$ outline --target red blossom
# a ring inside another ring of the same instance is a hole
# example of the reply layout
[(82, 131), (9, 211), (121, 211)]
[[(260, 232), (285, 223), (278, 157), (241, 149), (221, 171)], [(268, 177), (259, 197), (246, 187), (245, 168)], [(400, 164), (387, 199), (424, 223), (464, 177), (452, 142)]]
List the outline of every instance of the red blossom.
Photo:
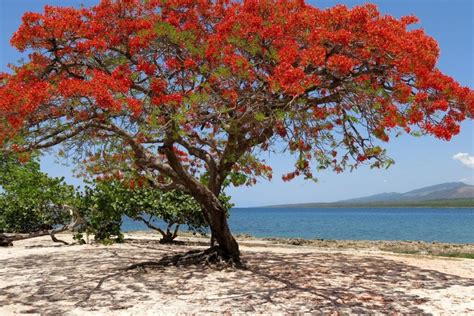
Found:
[[(239, 171), (254, 176), (268, 175), (270, 171), (254, 157), (253, 147), (271, 151), (274, 137), (281, 137), (302, 160), (296, 171), (283, 176), (285, 181), (300, 175), (311, 177), (310, 164), (312, 157), (323, 167), (340, 173), (351, 161), (356, 165), (373, 157), (365, 153), (363, 138), (389, 140), (391, 131), (420, 131), (447, 140), (459, 132), (460, 122), (474, 116), (474, 93), (435, 67), (440, 52), (436, 41), (419, 29), (407, 26), (418, 21), (412, 16), (397, 18), (380, 14), (374, 5), (349, 7), (341, 5), (321, 10), (300, 0), (272, 1), (103, 0), (92, 8), (60, 8), (47, 6), (42, 13), (27, 12), (10, 42), (19, 50), (31, 52), (25, 64), (12, 67), (11, 73), (0, 74), (0, 144), (11, 147), (19, 135), (34, 134), (39, 125), (46, 131), (65, 126), (76, 132), (80, 140), (93, 139), (90, 143), (106, 140), (112, 132), (97, 130), (98, 126), (107, 126), (120, 122), (132, 131), (143, 133), (140, 141), (168, 135), (178, 136), (190, 142), (201, 142), (199, 148), (209, 150), (209, 156), (218, 160), (224, 148), (244, 148), (234, 156), (249, 160), (232, 162), (241, 166)], [(182, 164), (191, 171), (206, 168), (202, 160), (192, 155), (178, 153)], [(130, 150), (130, 138), (117, 151)], [(358, 135), (353, 129), (365, 129)], [(158, 154), (165, 162), (167, 155)]]

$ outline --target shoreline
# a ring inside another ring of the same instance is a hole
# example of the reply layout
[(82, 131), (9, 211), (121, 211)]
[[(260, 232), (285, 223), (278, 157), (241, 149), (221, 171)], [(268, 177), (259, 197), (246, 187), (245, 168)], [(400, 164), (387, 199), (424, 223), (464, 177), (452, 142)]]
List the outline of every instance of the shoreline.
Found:
[[(306, 247), (322, 249), (343, 250), (370, 250), (383, 251), (389, 253), (437, 256), (470, 259), (474, 259), (474, 242), (470, 243), (455, 243), (434, 241), (430, 242), (415, 240), (351, 240), (319, 239), (275, 237), (256, 237), (246, 233), (237, 233), (233, 235), (239, 244), (249, 247), (282, 247), (297, 248)], [(179, 229), (176, 242), (169, 245), (178, 244), (189, 246), (208, 246), (211, 235), (180, 230)], [(151, 230), (130, 230), (122, 232), (126, 242), (134, 239), (139, 235), (138, 239), (149, 239), (158, 241), (161, 237), (159, 233)], [(62, 239), (71, 239), (72, 233), (64, 232), (56, 235)], [(93, 235), (89, 235), (90, 245), (100, 245), (100, 243), (93, 241)], [(5, 248), (15, 248), (15, 244), (20, 241), (15, 241), (13, 247), (2, 247)], [(40, 238), (32, 238), (33, 241)], [(51, 241), (52, 245), (56, 244)]]
[[(165, 245), (158, 243), (160, 235), (152, 232), (125, 233), (125, 242), (108, 246), (96, 243), (83, 245), (63, 245), (52, 242), (48, 236), (15, 242), (13, 247), (0, 248), (0, 315), (30, 314), (105, 315), (200, 314), (287, 314), (301, 313), (332, 314), (469, 314), (474, 312), (474, 261), (469, 259), (436, 257), (432, 255), (395, 253), (381, 250), (369, 243), (349, 241), (313, 241), (298, 245), (286, 240), (266, 240), (244, 236), (237, 236), (246, 269), (216, 270), (208, 267), (192, 265), (128, 269), (128, 267), (157, 261), (166, 256), (208, 247), (209, 239), (181, 233), (177, 244)], [(72, 242), (71, 235), (62, 234), (61, 238)]]
[[(367, 249), (383, 251), (391, 253), (396, 253), (418, 255), (425, 255), (461, 258), (474, 259), (474, 243), (450, 243), (433, 241), (432, 242), (401, 240), (342, 240), (320, 239), (291, 238), (273, 237), (257, 237), (243, 233), (233, 235), (238, 242), (247, 246), (269, 244), (267, 245), (298, 247), (304, 246), (308, 247), (332, 249)], [(194, 234), (190, 232), (183, 231), (179, 231), (178, 236), (178, 240), (190, 242), (195, 242), (200, 245), (205, 245), (210, 237), (206, 235)], [(138, 230), (133, 231), (123, 232), (125, 236), (129, 235), (133, 236), (137, 234), (141, 234), (149, 236), (155, 235), (159, 238), (159, 234), (152, 231)]]

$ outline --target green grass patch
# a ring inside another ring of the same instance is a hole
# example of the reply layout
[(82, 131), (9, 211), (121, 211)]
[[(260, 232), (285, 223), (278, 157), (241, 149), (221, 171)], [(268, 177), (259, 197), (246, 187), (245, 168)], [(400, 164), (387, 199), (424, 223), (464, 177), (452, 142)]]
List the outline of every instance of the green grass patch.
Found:
[(389, 251), (394, 253), (405, 254), (416, 255), (418, 254), (423, 255), (427, 255), (443, 257), (460, 258), (470, 259), (474, 259), (474, 253), (451, 252), (443, 253), (435, 253), (423, 251), (415, 250), (398, 250), (382, 249), (380, 250)]
[(441, 254), (437, 254), (437, 256), (450, 257), (459, 258), (474, 259), (474, 253), (443, 253)]

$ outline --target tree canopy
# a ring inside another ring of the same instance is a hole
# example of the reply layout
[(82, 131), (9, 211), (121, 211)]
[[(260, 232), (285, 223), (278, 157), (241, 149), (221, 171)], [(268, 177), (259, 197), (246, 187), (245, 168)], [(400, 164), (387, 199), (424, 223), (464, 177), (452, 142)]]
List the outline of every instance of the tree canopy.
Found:
[(327, 9), (315, 8), (301, 0), (221, 1), (102, 0), (96, 7), (75, 9), (46, 6), (43, 13), (30, 12), (24, 15), (22, 24), (10, 41), (18, 50), (30, 52), (27, 61), (0, 75), (0, 141), (7, 152), (27, 152), (62, 144), (64, 153), (75, 157), (84, 168), (105, 178), (120, 178), (125, 170), (135, 174), (127, 180), (133, 186), (147, 182), (160, 189), (179, 189), (192, 195), (200, 205), (221, 247), (232, 257), (237, 258), (239, 251), (227, 225), (224, 208), (218, 198), (224, 182), (231, 176), (236, 184), (254, 184), (257, 177), (271, 178), (272, 170), (261, 158), (258, 152), (273, 150), (279, 142), (296, 155), (295, 168), (282, 176), (285, 181), (301, 175), (312, 179), (314, 170), (330, 168), (337, 172), (369, 162), (374, 167), (388, 166), (391, 162), (381, 145), (395, 132), (431, 134), (446, 141), (459, 132), (459, 123), (474, 114), (474, 92), (439, 71), (436, 65), (439, 49), (435, 40), (411, 25), (418, 21), (412, 16), (397, 18), (380, 14), (374, 5), (357, 6), (351, 9), (340, 5)]

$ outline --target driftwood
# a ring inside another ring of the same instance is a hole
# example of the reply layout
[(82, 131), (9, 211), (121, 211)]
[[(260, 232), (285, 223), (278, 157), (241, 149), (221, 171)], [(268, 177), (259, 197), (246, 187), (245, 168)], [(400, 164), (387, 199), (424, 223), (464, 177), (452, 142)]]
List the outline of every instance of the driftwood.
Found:
[(20, 234), (8, 235), (0, 232), (0, 247), (4, 247), (13, 246), (13, 242), (15, 241), (34, 238), (45, 236), (49, 235), (53, 242), (58, 242), (66, 245), (70, 244), (58, 238), (54, 235), (66, 231), (72, 231), (78, 226), (82, 225), (85, 221), (80, 217), (76, 217), (71, 223), (55, 229), (43, 230), (27, 234)]
[(51, 231), (47, 230), (45, 231), (39, 231), (28, 234), (18, 234), (12, 235), (0, 234), (0, 246), (12, 246), (14, 241), (39, 237), (49, 235), (51, 234)]
[(56, 238), (55, 234), (68, 230), (69, 226), (70, 225), (66, 225), (64, 226), (56, 229), (39, 231), (28, 234), (18, 234), (12, 235), (0, 234), (0, 246), (6, 247), (8, 246), (12, 246), (14, 241), (35, 238), (49, 235), (54, 242), (59, 242), (68, 245), (68, 243), (57, 238)]

